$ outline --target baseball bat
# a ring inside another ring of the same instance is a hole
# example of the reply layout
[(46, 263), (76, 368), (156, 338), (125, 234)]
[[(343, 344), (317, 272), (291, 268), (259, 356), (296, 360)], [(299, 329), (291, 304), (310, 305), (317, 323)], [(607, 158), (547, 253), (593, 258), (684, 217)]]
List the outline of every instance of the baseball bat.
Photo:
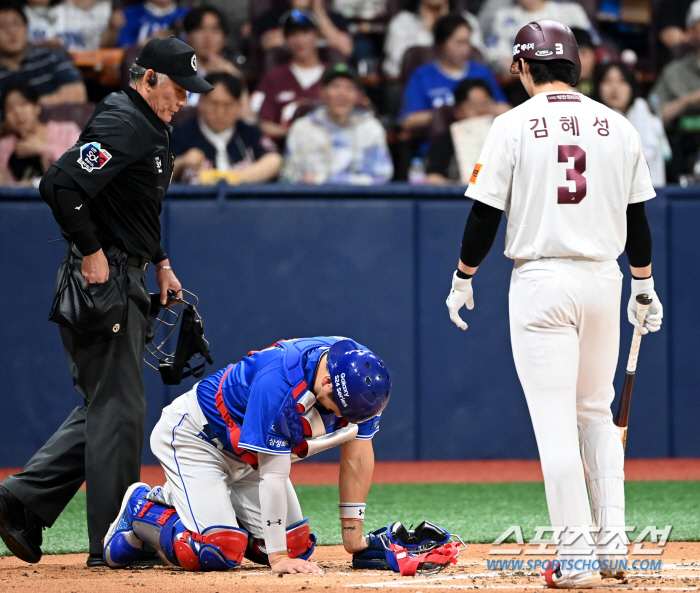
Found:
[(652, 301), (645, 292), (636, 296), (636, 300), (638, 304), (637, 313), (637, 320), (641, 327), (635, 327), (632, 340), (626, 371), (626, 375), (624, 383), (620, 402), (614, 422), (619, 429), (624, 451), (626, 445), (627, 431), (632, 393), (638, 358), (642, 335), (640, 329), (644, 322), (647, 311)]

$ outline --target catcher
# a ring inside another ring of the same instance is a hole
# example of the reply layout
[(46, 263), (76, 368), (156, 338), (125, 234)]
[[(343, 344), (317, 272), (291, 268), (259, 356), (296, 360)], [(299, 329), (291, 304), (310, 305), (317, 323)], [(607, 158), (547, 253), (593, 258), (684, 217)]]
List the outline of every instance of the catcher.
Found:
[(243, 558), (271, 566), (274, 573), (318, 573), (323, 571), (309, 559), (316, 543), (289, 478), (291, 463), (340, 444), (341, 450), (339, 489), (342, 538), (346, 551), (376, 557), (362, 533), (366, 496), (370, 488), (374, 464), (372, 437), (378, 430), (381, 413), (390, 399), (391, 379), (383, 360), (354, 340), (335, 337), (316, 337), (281, 341), (264, 350), (254, 353), (206, 378), (165, 408), (151, 436), (151, 448), (165, 470), (167, 484), (152, 489), (144, 483), (135, 483), (126, 491), (119, 514), (104, 537), (104, 560), (112, 568), (124, 567), (137, 558), (146, 542), (156, 549), (163, 562), (190, 570), (224, 570), (239, 566)]

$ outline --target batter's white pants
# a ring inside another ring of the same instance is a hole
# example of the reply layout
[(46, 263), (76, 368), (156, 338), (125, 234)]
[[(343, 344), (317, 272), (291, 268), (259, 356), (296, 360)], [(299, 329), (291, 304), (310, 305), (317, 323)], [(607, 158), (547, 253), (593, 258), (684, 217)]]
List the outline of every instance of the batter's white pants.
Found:
[[(592, 525), (591, 514), (584, 473), (585, 464), (598, 525), (624, 525), (624, 455), (618, 429), (614, 426), (610, 407), (614, 397), (613, 380), (618, 359), (620, 306), (622, 275), (616, 261), (601, 262), (579, 259), (548, 258), (537, 260), (517, 260), (512, 274), (509, 296), (511, 338), (515, 364), (526, 398), (539, 450), (551, 523), (571, 530)], [(557, 546), (560, 558), (595, 559), (593, 538), (580, 537), (570, 545)]]
[[(249, 465), (213, 444), (202, 431), (207, 421), (197, 403), (196, 387), (179, 397), (163, 410), (162, 414), (151, 435), (151, 449), (165, 470), (167, 481), (164, 488), (170, 495), (172, 503), (186, 528), (199, 533), (211, 526), (238, 526), (258, 538), (263, 538), (259, 489), (260, 473)], [(287, 480), (286, 488), (287, 506), (287, 527), (303, 519), (301, 509), (291, 481)]]

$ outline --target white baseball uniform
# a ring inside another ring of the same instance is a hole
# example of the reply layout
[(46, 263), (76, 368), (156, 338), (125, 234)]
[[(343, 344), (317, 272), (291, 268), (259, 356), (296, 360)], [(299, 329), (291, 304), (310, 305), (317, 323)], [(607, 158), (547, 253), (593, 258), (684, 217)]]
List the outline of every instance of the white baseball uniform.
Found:
[[(505, 255), (515, 260), (509, 295), (511, 338), (516, 367), (526, 397), (538, 445), (552, 526), (564, 526), (571, 530), (592, 525), (586, 486), (587, 479), (598, 527), (625, 526), (623, 452), (619, 431), (614, 425), (610, 408), (614, 395), (612, 384), (618, 357), (621, 274), (616, 259), (624, 249), (626, 238), (626, 211), (628, 204), (648, 200), (655, 196), (638, 133), (623, 116), (577, 92), (542, 93), (495, 119), (465, 195), (506, 212), (508, 220)], [(594, 543), (580, 536), (574, 544), (558, 546), (560, 558), (593, 559)], [(599, 556), (606, 556), (606, 550), (597, 549)]]

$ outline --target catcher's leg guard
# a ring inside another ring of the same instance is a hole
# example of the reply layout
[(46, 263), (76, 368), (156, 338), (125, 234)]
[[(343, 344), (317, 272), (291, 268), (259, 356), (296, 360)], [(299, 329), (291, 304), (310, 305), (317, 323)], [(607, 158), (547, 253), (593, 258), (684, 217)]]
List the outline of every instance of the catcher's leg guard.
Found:
[(618, 428), (611, 424), (590, 427), (581, 431), (580, 436), (581, 454), (595, 519), (595, 525), (601, 528), (598, 538), (598, 542), (613, 538), (605, 547), (597, 547), (596, 552), (604, 568), (600, 571), (604, 578), (624, 578), (624, 571), (616, 568), (623, 565), (627, 555), (627, 549), (616, 533), (622, 533), (625, 525), (624, 468), (624, 453)]
[(190, 532), (186, 530), (177, 534), (174, 544), (174, 549), (181, 566), (188, 570), (202, 570), (206, 571), (225, 570), (239, 566), (242, 562), (248, 541), (248, 533), (242, 529), (226, 526), (213, 526), (204, 530), (202, 534)]
[(143, 499), (143, 504), (139, 504), (135, 515), (132, 519), (132, 529), (138, 538), (154, 547), (163, 562), (169, 565), (175, 565), (179, 564), (173, 545), (176, 534), (185, 530), (175, 509), (165, 507)]
[(146, 497), (151, 488), (145, 483), (136, 483), (128, 488), (123, 498), (121, 507), (116, 519), (110, 526), (104, 540), (105, 544), (103, 555), (106, 564), (112, 568), (119, 568), (127, 565), (138, 557), (142, 550), (144, 542), (136, 536), (132, 528), (132, 520), (147, 502)]
[(187, 530), (184, 526), (175, 510), (144, 500), (132, 522), (133, 530), (140, 539), (152, 545), (166, 564), (178, 565), (187, 570), (225, 570), (240, 565), (248, 540), (247, 532), (236, 527), (220, 526), (209, 527), (201, 534)]
[[(291, 558), (300, 558), (306, 560), (310, 558), (314, 551), (317, 538), (316, 534), (311, 534), (307, 518), (286, 528), (287, 552)], [(269, 561), (265, 546), (264, 539), (251, 537), (245, 553), (245, 557), (253, 562), (269, 566)]]
[(304, 560), (308, 560), (314, 552), (317, 539), (316, 535), (310, 533), (310, 529), (308, 519), (304, 519), (288, 527), (286, 531), (287, 547), (288, 554), (292, 558), (300, 558)]

